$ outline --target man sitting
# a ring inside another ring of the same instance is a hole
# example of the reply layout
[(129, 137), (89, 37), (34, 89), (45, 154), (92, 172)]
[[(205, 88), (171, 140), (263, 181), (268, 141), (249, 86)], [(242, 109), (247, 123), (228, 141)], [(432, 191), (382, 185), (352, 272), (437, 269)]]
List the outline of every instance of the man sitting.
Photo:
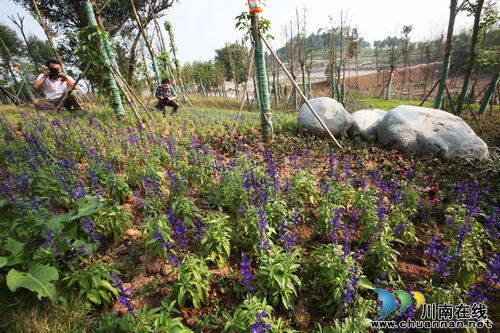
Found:
[(62, 67), (59, 61), (55, 60), (49, 60), (46, 65), (47, 68), (39, 75), (33, 86), (36, 91), (43, 87), (46, 98), (44, 99), (38, 99), (33, 102), (38, 109), (57, 108), (63, 99), (65, 98), (63, 106), (69, 110), (83, 110), (77, 101), (74, 95), (66, 93), (75, 85), (74, 79), (70, 76), (62, 72)]
[(172, 113), (176, 113), (180, 105), (177, 100), (177, 96), (175, 91), (173, 87), (170, 82), (170, 80), (165, 78), (158, 87), (155, 95), (158, 99), (158, 104), (157, 102), (156, 108), (166, 114), (165, 106), (173, 107)]

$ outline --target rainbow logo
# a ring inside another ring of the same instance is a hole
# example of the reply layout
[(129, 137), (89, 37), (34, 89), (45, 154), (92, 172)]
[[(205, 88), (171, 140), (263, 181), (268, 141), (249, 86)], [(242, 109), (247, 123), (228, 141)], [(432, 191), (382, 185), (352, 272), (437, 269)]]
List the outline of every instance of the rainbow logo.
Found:
[(397, 307), (396, 299), (394, 295), (396, 295), (400, 303), (398, 315), (400, 315), (405, 312), (407, 308), (413, 304), (413, 298), (415, 301), (415, 309), (418, 309), (421, 305), (425, 304), (425, 298), (423, 294), (417, 291), (413, 291), (409, 293), (405, 291), (401, 290), (395, 290), (394, 294), (387, 290), (378, 288), (375, 288), (374, 291), (377, 292), (379, 299), (382, 303), (382, 307), (380, 317), (376, 320), (380, 320), (386, 317), (391, 313), (395, 311)]

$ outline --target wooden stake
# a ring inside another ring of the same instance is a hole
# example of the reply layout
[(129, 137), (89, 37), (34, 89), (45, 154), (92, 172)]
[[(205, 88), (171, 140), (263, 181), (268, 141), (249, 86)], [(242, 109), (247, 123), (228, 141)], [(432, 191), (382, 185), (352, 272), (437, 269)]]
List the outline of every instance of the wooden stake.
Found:
[(440, 82), (440, 81), (439, 79), (436, 83), (426, 96), (422, 101), (419, 106), (421, 107), (426, 101), (438, 85)]

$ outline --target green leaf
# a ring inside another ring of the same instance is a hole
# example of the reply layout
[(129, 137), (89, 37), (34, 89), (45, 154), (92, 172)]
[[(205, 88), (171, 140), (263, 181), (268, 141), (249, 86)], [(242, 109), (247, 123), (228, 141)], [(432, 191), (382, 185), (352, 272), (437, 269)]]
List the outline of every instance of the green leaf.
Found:
[(46, 223), (47, 229), (53, 230), (58, 232), (62, 231), (64, 227), (63, 222), (67, 222), (69, 219), (69, 215), (67, 214), (63, 214), (65, 215), (57, 215), (53, 217)]
[(99, 305), (101, 304), (101, 297), (99, 293), (95, 291), (90, 291), (92, 292), (87, 293), (87, 298), (92, 302)]
[(39, 300), (40, 300), (44, 297), (48, 297), (52, 300), (57, 296), (55, 286), (50, 281), (59, 279), (59, 275), (57, 269), (50, 266), (34, 265), (29, 269), (28, 273), (22, 272), (12, 269), (7, 273), (7, 286), (13, 293), (19, 288), (25, 288), (33, 292), (36, 292)]
[(8, 262), (8, 259), (5, 257), (0, 257), (0, 268), (6, 266)]
[(8, 266), (12, 266), (17, 264), (26, 262), (27, 261), (23, 258), (24, 252), (24, 248), (25, 244), (17, 241), (11, 238), (9, 238), (4, 248), (12, 254), (8, 257), (2, 257), (2, 259), (0, 259), (0, 267)]
[(87, 196), (86, 197), (81, 199), (77, 201), (78, 210), (78, 214), (73, 217), (72, 216), (72, 220), (78, 219), (82, 217), (90, 216), (91, 215), (97, 211), (103, 206), (98, 202), (97, 197)]
[(360, 288), (367, 289), (374, 289), (374, 287), (372, 283), (365, 277), (359, 280), (358, 285)]

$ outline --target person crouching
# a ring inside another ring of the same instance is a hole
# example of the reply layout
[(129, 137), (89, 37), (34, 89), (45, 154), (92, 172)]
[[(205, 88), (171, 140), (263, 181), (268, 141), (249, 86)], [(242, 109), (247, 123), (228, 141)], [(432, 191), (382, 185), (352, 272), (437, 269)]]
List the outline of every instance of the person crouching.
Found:
[(158, 87), (156, 92), (155, 97), (158, 98), (158, 102), (155, 108), (166, 114), (166, 109), (165, 111), (166, 106), (172, 107), (172, 113), (176, 113), (181, 104), (177, 100), (177, 96), (175, 91), (173, 87), (170, 82), (170, 80), (165, 78)]
[[(74, 95), (68, 93), (70, 88), (75, 85), (74, 79), (70, 76), (62, 72), (62, 67), (59, 61), (55, 60), (49, 60), (46, 65), (47, 68), (39, 75), (33, 86), (35, 90), (43, 89), (46, 99), (38, 99), (33, 102), (38, 109), (57, 108), (64, 98), (64, 107), (69, 110), (73, 110), (77, 111), (84, 110), (77, 101)], [(74, 88), (76, 91), (77, 87)]]

